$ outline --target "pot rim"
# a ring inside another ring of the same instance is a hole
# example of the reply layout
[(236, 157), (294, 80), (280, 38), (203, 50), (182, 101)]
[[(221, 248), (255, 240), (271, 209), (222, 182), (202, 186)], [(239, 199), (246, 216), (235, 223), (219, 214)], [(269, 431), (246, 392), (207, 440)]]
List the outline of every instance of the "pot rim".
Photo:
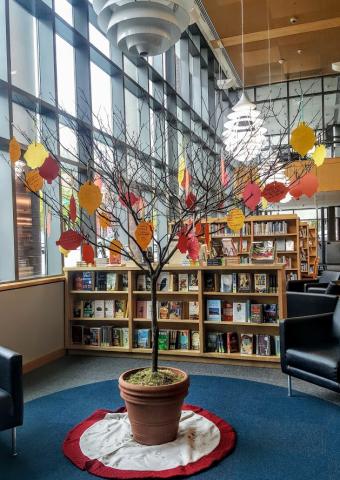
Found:
[(165, 369), (174, 371), (179, 372), (183, 375), (183, 378), (177, 382), (165, 385), (158, 385), (160, 386), (155, 385), (151, 386), (149, 385), (133, 384), (126, 381), (125, 379), (127, 375), (151, 367), (141, 367), (127, 370), (120, 375), (118, 381), (121, 386), (129, 389), (134, 390), (146, 389), (151, 391), (156, 390), (158, 391), (167, 390), (178, 387), (178, 385), (185, 383), (189, 381), (189, 375), (184, 371), (174, 367), (162, 366), (158, 369)]

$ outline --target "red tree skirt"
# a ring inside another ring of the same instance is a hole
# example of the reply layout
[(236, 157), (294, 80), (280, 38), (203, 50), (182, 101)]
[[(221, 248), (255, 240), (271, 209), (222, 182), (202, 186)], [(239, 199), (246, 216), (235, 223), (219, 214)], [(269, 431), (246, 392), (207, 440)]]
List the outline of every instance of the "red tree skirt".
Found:
[(133, 441), (125, 408), (120, 409), (114, 412), (107, 410), (98, 410), (68, 433), (63, 445), (63, 452), (70, 461), (81, 470), (85, 470), (94, 475), (105, 478), (126, 479), (157, 478), (170, 478), (178, 476), (188, 476), (208, 468), (232, 452), (236, 443), (236, 433), (228, 423), (207, 410), (191, 405), (185, 405), (182, 409), (182, 415), (177, 439), (173, 442), (157, 446), (144, 446)]

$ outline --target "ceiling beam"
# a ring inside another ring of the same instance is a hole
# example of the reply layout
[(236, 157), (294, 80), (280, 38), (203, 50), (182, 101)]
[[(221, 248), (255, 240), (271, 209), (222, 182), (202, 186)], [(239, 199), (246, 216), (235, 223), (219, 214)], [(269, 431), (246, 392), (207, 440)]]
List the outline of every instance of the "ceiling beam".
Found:
[[(269, 30), (269, 37), (271, 39), (318, 31), (340, 27), (340, 17), (331, 18), (307, 23), (291, 25), (284, 27), (277, 28)], [(242, 35), (235, 35), (237, 36), (228, 37), (212, 41), (211, 43), (214, 48), (228, 47), (240, 45), (242, 42)], [(244, 34), (244, 44), (255, 42), (268, 40), (268, 31), (266, 30)]]

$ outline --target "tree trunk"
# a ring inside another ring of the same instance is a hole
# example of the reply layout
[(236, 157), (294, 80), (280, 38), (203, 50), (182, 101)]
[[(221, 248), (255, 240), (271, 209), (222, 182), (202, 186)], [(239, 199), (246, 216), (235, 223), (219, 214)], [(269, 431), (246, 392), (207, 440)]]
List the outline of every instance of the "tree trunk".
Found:
[(157, 277), (151, 275), (151, 303), (152, 325), (152, 372), (157, 372), (158, 368), (158, 339), (159, 333), (157, 313)]

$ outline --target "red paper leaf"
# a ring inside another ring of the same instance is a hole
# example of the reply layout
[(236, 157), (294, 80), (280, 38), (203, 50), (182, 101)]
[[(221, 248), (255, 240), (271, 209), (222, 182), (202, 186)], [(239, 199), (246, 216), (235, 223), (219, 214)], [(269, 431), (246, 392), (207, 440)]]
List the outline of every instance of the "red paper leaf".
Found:
[(205, 240), (206, 245), (209, 247), (210, 243), (210, 226), (207, 222), (204, 226)]
[(255, 210), (256, 207), (259, 203), (261, 199), (261, 190), (257, 184), (255, 183), (249, 182), (246, 186), (243, 192), (243, 199), (246, 206), (251, 210)]
[(281, 182), (275, 181), (266, 185), (263, 191), (262, 192), (262, 196), (270, 203), (275, 203), (280, 201), (285, 198), (285, 197), (288, 192), (288, 188)]
[(188, 209), (192, 209), (194, 206), (196, 202), (196, 196), (191, 192), (189, 192), (186, 196), (185, 202)]
[(318, 179), (315, 174), (311, 173), (308, 173), (302, 177), (300, 181), (300, 186), (302, 190), (303, 194), (304, 194), (309, 197), (311, 197), (317, 192), (319, 184)]
[(225, 157), (221, 156), (221, 183), (223, 187), (226, 187), (229, 181), (229, 178), (225, 168), (225, 163), (224, 158)]
[(180, 234), (178, 239), (177, 248), (182, 254), (186, 253), (188, 246), (187, 248), (188, 243), (188, 239), (186, 235), (183, 233), (181, 234)]
[(56, 241), (56, 245), (61, 246), (63, 249), (68, 250), (76, 250), (81, 244), (83, 240), (83, 239), (82, 235), (77, 232), (73, 230), (69, 230), (62, 233), (58, 241)]
[(187, 245), (188, 257), (195, 261), (199, 259), (199, 255), (200, 247), (198, 239), (193, 234), (188, 240)]
[(132, 208), (138, 201), (139, 203), (139, 197), (138, 197), (132, 192), (128, 193), (128, 192), (124, 194), (119, 196), (119, 202), (120, 202), (122, 206), (127, 207), (125, 206), (130, 205)]
[(289, 188), (289, 192), (294, 199), (298, 200), (303, 194), (303, 193), (300, 180), (299, 180), (292, 182), (292, 183)]
[(94, 259), (95, 253), (93, 247), (89, 244), (85, 243), (82, 247), (82, 260), (88, 264), (94, 264)]
[(75, 221), (77, 217), (77, 211), (76, 202), (74, 197), (73, 194), (72, 194), (70, 198), (69, 207), (69, 218), (72, 222), (76, 222)]
[(41, 167), (38, 168), (40, 176), (46, 180), (48, 184), (51, 184), (54, 179), (58, 177), (59, 171), (59, 166), (57, 161), (50, 155), (46, 158), (46, 159)]
[(192, 178), (187, 168), (186, 168), (184, 172), (184, 174), (183, 179), (181, 183), (181, 187), (186, 189), (186, 191), (189, 187), (190, 183), (192, 179)]

